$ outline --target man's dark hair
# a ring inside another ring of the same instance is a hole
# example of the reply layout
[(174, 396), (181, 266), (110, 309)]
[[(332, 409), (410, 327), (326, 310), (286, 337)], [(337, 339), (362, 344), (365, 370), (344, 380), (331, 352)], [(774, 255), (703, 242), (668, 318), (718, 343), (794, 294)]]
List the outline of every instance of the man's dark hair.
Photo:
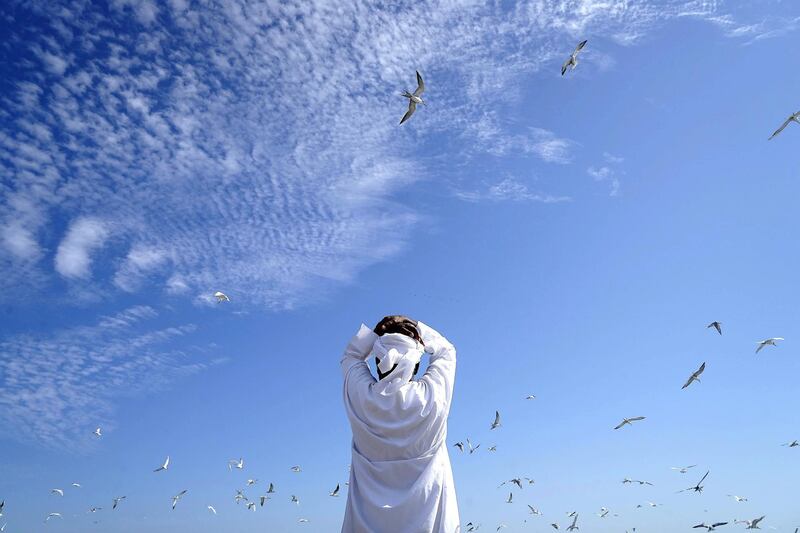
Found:
[[(397, 333), (405, 335), (424, 345), (416, 321), (405, 316), (401, 315), (393, 315), (384, 317), (375, 327), (374, 331), (377, 335), (381, 336), (392, 333)], [(382, 373), (378, 367), (379, 361), (377, 357), (375, 359), (379, 380), (381, 380), (392, 372), (397, 367), (396, 363), (387, 373)], [(419, 369), (419, 363), (417, 363), (414, 369), (413, 375), (416, 375)]]

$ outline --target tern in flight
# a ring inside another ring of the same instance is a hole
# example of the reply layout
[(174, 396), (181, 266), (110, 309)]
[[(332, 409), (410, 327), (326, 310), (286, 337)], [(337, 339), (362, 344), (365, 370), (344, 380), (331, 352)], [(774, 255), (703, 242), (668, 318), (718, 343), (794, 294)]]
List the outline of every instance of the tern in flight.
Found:
[(94, 430), (93, 434), (97, 437), (102, 437), (102, 432), (100, 427), (98, 427)]
[(63, 497), (64, 496), (64, 492), (62, 489), (54, 488), (56, 489), (51, 489), (50, 492), (52, 494), (58, 495)]
[(638, 417), (624, 418), (622, 422), (615, 427), (613, 429), (617, 430), (621, 428), (626, 425), (632, 425), (633, 422), (638, 421), (644, 420), (646, 417), (642, 416), (636, 416)]
[(172, 497), (172, 509), (174, 510), (178, 502), (188, 491), (188, 489), (185, 489), (176, 495)]
[(720, 335), (722, 335), (722, 332), (721, 323), (717, 321), (713, 321), (713, 322), (707, 325), (707, 328), (715, 328), (719, 334)]
[(272, 498), (268, 497), (270, 496), (263, 495), (261, 496), (260, 497), (260, 506), (263, 507), (266, 501)]
[(217, 514), (217, 512), (215, 508), (213, 506), (209, 505), (208, 504), (207, 509), (215, 515)]
[(329, 493), (329, 496), (336, 497), (338, 497), (340, 488), (340, 486), (338, 483), (335, 488), (332, 492)]
[(270, 483), (267, 492), (267, 494), (270, 494), (275, 492), (274, 488), (274, 484), (271, 482)]
[(749, 500), (745, 497), (743, 497), (735, 495), (729, 494), (728, 496), (733, 498), (738, 502), (746, 502)]
[(675, 470), (678, 471), (682, 474), (686, 473), (689, 469), (693, 468), (698, 465), (689, 465), (691, 466), (681, 467), (671, 467), (671, 470)]
[(567, 527), (567, 531), (572, 531), (581, 529), (577, 526), (578, 514), (576, 513), (573, 518), (573, 521), (571, 525)]
[(701, 485), (708, 475), (710, 471), (707, 471), (706, 473), (696, 485), (682, 490), (677, 492), (694, 491), (700, 493), (702, 493), (703, 488), (705, 488)]
[(748, 526), (744, 529), (761, 529), (758, 525), (766, 516), (764, 515), (760, 517), (752, 520), (737, 520), (733, 523), (738, 524), (745, 524)]
[(703, 522), (703, 523), (693, 526), (693, 528), (706, 528), (708, 532), (716, 530), (717, 527), (722, 526), (728, 524), (728, 522), (719, 522), (708, 525)]
[(704, 372), (706, 365), (704, 361), (699, 368), (694, 372), (691, 375), (682, 387), (683, 390), (688, 387), (695, 381), (700, 382), (699, 376)]
[(234, 459), (229, 460), (228, 463), (228, 467), (231, 472), (233, 468), (242, 469), (243, 469), (243, 458), (239, 458), (238, 460)]
[(467, 441), (467, 445), (469, 449), (469, 453), (472, 454), (480, 447), (480, 444), (476, 445), (478, 446), (473, 446), (469, 438), (467, 438), (466, 441)]
[(782, 446), (795, 447), (796, 447), (800, 446), (800, 442), (797, 441), (799, 440), (792, 440), (794, 441), (782, 444)]
[(123, 497), (119, 497), (113, 498), (112, 510), (116, 509), (120, 502), (124, 499), (126, 499), (126, 496), (121, 496)]
[(762, 350), (766, 346), (777, 346), (776, 341), (782, 341), (785, 339), (780, 337), (770, 338), (758, 342), (757, 347), (755, 353), (757, 353)]
[(48, 522), (51, 518), (55, 518), (55, 517), (64, 519), (63, 518), (61, 514), (56, 512), (50, 512), (45, 520), (45, 522)]
[(500, 416), (499, 411), (496, 411), (495, 419), (494, 420), (491, 425), (490, 429), (493, 430), (502, 425)]
[(463, 442), (459, 442), (461, 441), (457, 442), (452, 446), (457, 447), (463, 454), (464, 448), (464, 446)]
[(798, 111), (789, 116), (777, 130), (770, 136), (768, 140), (770, 140), (782, 132), (785, 127), (791, 122), (795, 122), (800, 124), (800, 111)]
[(214, 297), (215, 297), (218, 303), (226, 302), (230, 302), (230, 298), (227, 295), (220, 291), (218, 291), (214, 293)]
[(506, 499), (506, 503), (510, 504), (513, 503), (513, 493), (509, 493), (509, 496), (507, 500)]
[(400, 122), (401, 125), (410, 118), (415, 112), (417, 104), (426, 104), (421, 97), (421, 96), (425, 89), (423, 78), (417, 70), (416, 75), (418, 86), (412, 94), (405, 90), (401, 95), (409, 99), (408, 111), (405, 113)]
[(542, 513), (531, 505), (529, 504), (528, 503), (528, 507), (530, 511), (530, 514), (535, 515), (541, 515)]
[(579, 53), (589, 41), (585, 40), (580, 42), (570, 56), (565, 62), (562, 66), (561, 72), (562, 76), (566, 73), (568, 69), (573, 70), (575, 69), (578, 63), (577, 57)]
[(299, 498), (295, 495), (292, 495), (291, 498), (291, 502), (296, 503), (299, 507), (300, 502)]
[(170, 457), (168, 456), (167, 456), (164, 462), (161, 466), (154, 470), (154, 472), (158, 472), (160, 471), (167, 470), (169, 466), (170, 461)]

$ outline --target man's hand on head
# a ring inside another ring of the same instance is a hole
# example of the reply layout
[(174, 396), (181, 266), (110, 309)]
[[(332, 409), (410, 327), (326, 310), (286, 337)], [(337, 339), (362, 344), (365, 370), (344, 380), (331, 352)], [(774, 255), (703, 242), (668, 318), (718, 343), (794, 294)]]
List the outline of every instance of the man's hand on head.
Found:
[(374, 328), (374, 332), (380, 336), (389, 333), (400, 333), (410, 337), (420, 342), (422, 342), (418, 328), (417, 321), (403, 315), (391, 315), (383, 318)]

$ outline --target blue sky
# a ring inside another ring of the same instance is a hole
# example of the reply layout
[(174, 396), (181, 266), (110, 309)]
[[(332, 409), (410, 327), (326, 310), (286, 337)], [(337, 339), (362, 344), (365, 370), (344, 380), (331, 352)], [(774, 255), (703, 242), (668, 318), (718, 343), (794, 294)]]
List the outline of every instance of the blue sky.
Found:
[[(790, 532), (800, 524), (795, 495), (800, 452), (779, 445), (800, 437), (797, 393), (797, 283), (797, 124), (769, 142), (770, 133), (797, 107), (800, 73), (792, 64), (800, 13), (794, 2), (639, 1), (429, 2), (386, 6), (285, 2), (281, 3), (119, 2), (10, 2), (0, 7), (0, 207), (0, 317), (0, 492), (8, 533), (37, 529), (50, 511), (65, 515), (46, 527), (61, 531), (336, 531), (345, 503), (326, 494), (348, 476), (350, 434), (341, 401), (338, 361), (344, 345), (362, 321), (372, 325), (386, 313), (405, 313), (435, 326), (459, 348), (459, 371), (449, 427), (450, 444), (468, 437), (482, 448), (472, 456), (451, 453), (462, 519), (515, 531), (544, 531), (576, 509), (583, 530), (672, 532), (703, 522), (767, 516), (764, 525)], [(425, 76), (429, 104), (398, 128), (416, 68)], [(274, 481), (276, 497), (253, 514), (232, 501), (247, 478), (259, 478), (247, 495), (258, 496)], [(518, 475), (536, 479), (508, 504), (500, 482)], [(580, 39), (589, 39), (576, 70), (561, 78), (560, 66)], [(703, 495), (674, 493), (695, 483), (710, 469)], [(703, 360), (708, 364), (701, 383), (679, 388)], [(756, 341), (779, 336), (787, 340), (754, 356)], [(621, 417), (647, 415), (641, 424), (613, 432)], [(488, 431), (495, 408), (503, 413), (504, 427)], [(228, 472), (226, 462), (243, 456), (243, 472)], [(216, 289), (231, 295), (229, 305), (210, 301)], [(622, 485), (623, 477), (649, 480), (654, 486)], [(723, 337), (704, 327), (712, 320), (723, 322)], [(168, 472), (152, 473), (168, 454), (173, 461)], [(169, 498), (190, 489), (174, 512)], [(686, 475), (669, 468), (697, 463)], [(603, 505), (619, 516), (596, 517)], [(526, 502), (545, 515), (528, 517)], [(112, 513), (111, 498), (128, 496)]]

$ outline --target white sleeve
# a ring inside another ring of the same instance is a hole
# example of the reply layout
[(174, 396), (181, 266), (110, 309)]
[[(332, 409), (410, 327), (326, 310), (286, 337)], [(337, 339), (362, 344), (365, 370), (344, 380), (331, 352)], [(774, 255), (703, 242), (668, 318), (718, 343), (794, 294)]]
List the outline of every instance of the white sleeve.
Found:
[[(371, 352), (374, 342), (379, 338), (377, 334), (365, 325), (363, 323), (358, 332), (351, 338), (346, 347), (340, 363), (345, 377), (350, 369), (361, 362), (366, 367), (366, 360)], [(365, 371), (369, 372), (368, 366)]]
[(444, 396), (436, 399), (444, 402), (445, 406), (449, 408), (454, 385), (456, 366), (456, 349), (450, 342), (435, 330), (422, 322), (418, 322), (418, 329), (426, 350), (430, 355), (429, 365), (422, 380), (426, 381), (437, 394)]

